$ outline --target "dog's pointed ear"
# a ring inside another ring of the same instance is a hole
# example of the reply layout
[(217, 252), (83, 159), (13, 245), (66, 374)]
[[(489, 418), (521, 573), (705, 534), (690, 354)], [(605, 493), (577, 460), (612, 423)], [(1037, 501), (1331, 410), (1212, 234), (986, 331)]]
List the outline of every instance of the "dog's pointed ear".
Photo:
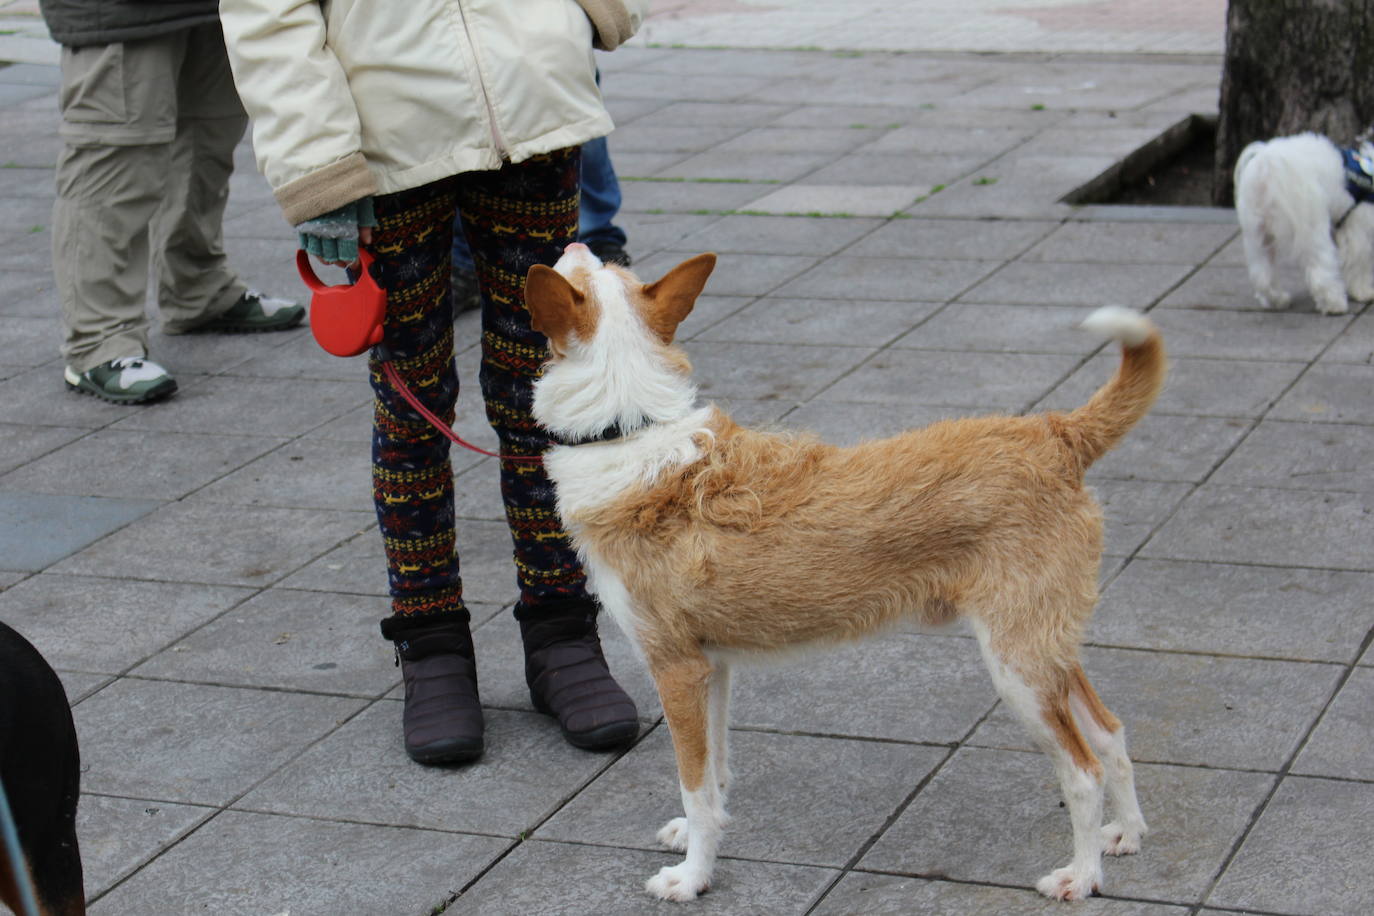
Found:
[(525, 303), (531, 315), (531, 327), (561, 345), (565, 343), (568, 336), (579, 325), (579, 317), (585, 308), (585, 297), (567, 279), (546, 265), (536, 264), (529, 269), (524, 289)]
[(716, 254), (706, 253), (689, 259), (676, 266), (657, 282), (643, 286), (643, 292), (651, 305), (644, 319), (665, 344), (671, 343), (677, 328), (691, 311), (716, 264)]

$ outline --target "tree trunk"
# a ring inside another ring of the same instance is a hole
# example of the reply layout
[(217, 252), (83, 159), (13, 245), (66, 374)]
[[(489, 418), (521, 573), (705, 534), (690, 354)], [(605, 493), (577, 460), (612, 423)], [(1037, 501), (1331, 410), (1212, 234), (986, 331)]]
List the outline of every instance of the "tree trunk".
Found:
[(1374, 0), (1229, 0), (1225, 62), (1221, 88), (1213, 192), (1214, 203), (1224, 206), (1232, 204), (1232, 169), (1241, 150), (1250, 142), (1307, 131), (1325, 134), (1338, 144), (1349, 145), (1359, 133), (1374, 125)]

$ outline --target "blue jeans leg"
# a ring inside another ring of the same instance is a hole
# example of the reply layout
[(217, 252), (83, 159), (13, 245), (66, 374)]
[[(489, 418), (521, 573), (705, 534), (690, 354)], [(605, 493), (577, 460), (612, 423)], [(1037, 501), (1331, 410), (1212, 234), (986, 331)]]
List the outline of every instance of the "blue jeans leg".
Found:
[(579, 212), (579, 240), (585, 242), (606, 240), (624, 246), (627, 240), (626, 233), (613, 222), (621, 206), (622, 196), (616, 173), (610, 158), (606, 138), (601, 136), (582, 145), (581, 186), (581, 202)]

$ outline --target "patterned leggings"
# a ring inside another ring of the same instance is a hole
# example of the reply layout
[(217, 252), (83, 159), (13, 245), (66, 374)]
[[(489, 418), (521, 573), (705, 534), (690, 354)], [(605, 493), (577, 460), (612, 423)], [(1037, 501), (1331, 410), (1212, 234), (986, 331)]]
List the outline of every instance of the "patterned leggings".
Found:
[[(450, 284), (450, 264), (455, 210), (460, 211), (482, 291), (482, 357), (480, 381), (488, 419), (499, 438), (501, 454), (538, 455), (549, 440), (531, 417), (532, 385), (546, 356), (545, 338), (531, 329), (522, 293), (527, 269), (535, 263), (552, 264), (578, 235), (579, 151), (573, 147), (491, 171), (465, 173), (415, 189), (375, 198), (374, 275), (389, 294), (384, 337), (400, 375), (428, 408), (451, 423), (458, 394)], [(455, 537), (453, 481), (448, 441), (415, 412), (387, 382), (374, 355), (369, 362), (375, 409), (372, 448), (374, 499), (386, 555), (394, 621), (416, 615), (456, 614), (466, 619)], [(534, 619), (543, 609), (574, 602), (589, 604), (583, 571), (556, 514), (553, 488), (540, 463), (502, 460), (499, 474), (521, 595), (517, 616)]]

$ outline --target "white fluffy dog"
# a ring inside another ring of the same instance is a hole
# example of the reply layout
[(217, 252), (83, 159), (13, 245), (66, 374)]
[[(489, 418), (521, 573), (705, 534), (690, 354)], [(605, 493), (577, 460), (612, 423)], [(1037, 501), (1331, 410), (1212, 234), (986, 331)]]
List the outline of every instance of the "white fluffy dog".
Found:
[(1286, 307), (1291, 297), (1276, 284), (1276, 269), (1282, 261), (1295, 262), (1302, 270), (1318, 311), (1324, 314), (1345, 314), (1350, 300), (1374, 300), (1374, 210), (1370, 169), (1374, 169), (1374, 146), (1365, 141), (1353, 150), (1341, 150), (1327, 138), (1311, 132), (1249, 144), (1240, 154), (1234, 172), (1235, 199), (1250, 279), (1260, 301), (1269, 307)]

